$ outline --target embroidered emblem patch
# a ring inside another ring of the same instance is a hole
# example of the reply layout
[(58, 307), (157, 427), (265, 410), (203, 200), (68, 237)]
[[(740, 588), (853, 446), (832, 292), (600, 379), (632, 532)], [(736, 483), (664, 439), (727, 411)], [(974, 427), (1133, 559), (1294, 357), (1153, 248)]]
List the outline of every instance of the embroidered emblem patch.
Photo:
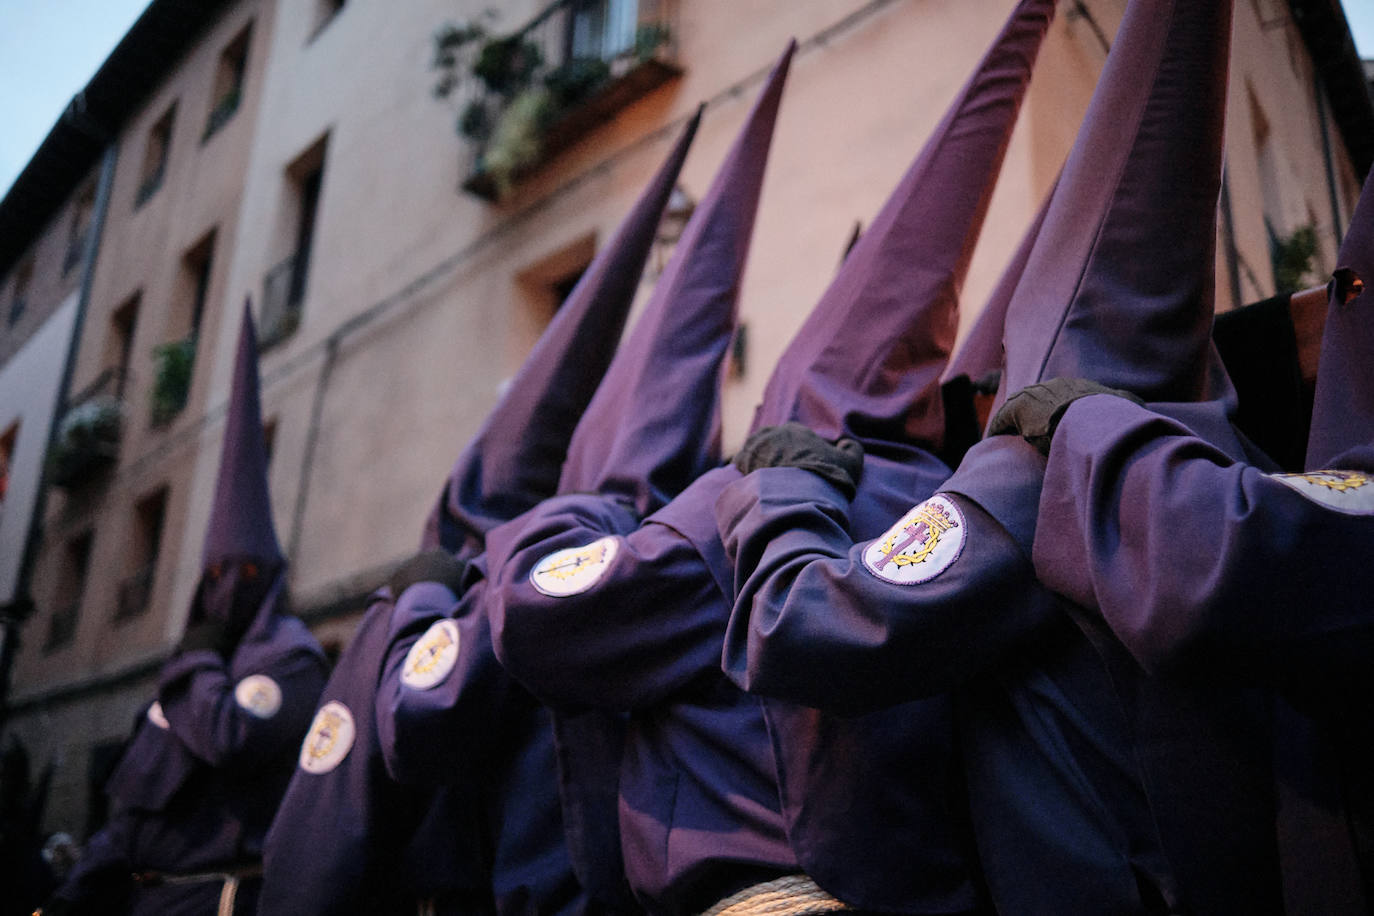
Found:
[(1310, 499), (1328, 507), (1344, 513), (1357, 515), (1374, 514), (1374, 476), (1361, 472), (1341, 470), (1320, 470), (1305, 473), (1269, 475)]
[(148, 709), (146, 715), (147, 719), (154, 725), (159, 728), (164, 730), (168, 730), (170, 725), (159, 702), (155, 700)]
[(903, 585), (919, 584), (931, 580), (946, 569), (958, 558), (965, 541), (966, 526), (963, 515), (954, 501), (944, 495), (936, 495), (915, 506), (883, 535), (869, 544), (863, 554), (863, 563), (870, 572), (882, 580)]
[(300, 768), (309, 773), (319, 775), (332, 771), (349, 753), (355, 737), (355, 726), (351, 712), (345, 705), (337, 701), (330, 701), (319, 709), (303, 742), (299, 762)]
[(282, 701), (282, 695), (279, 685), (267, 675), (256, 674), (246, 677), (237, 683), (235, 690), (235, 699), (239, 706), (257, 718), (262, 719), (269, 719), (279, 711)]
[(531, 584), (540, 592), (551, 597), (562, 597), (584, 592), (596, 584), (613, 562), (618, 552), (619, 539), (608, 535), (582, 547), (559, 550), (546, 556), (536, 564), (530, 575)]
[(412, 647), (405, 660), (401, 677), (403, 685), (418, 690), (427, 690), (442, 682), (452, 670), (457, 660), (460, 641), (460, 635), (456, 622), (447, 619), (436, 622)]

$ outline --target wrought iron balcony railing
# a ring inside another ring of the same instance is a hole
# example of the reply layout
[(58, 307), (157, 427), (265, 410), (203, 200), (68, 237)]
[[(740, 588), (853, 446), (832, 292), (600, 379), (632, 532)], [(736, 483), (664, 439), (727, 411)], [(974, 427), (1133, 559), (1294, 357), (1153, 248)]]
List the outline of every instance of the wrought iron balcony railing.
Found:
[(469, 67), (461, 79), (459, 131), (473, 143), (474, 165), (463, 188), (487, 199), (496, 199), (510, 186), (635, 101), (681, 73), (675, 54), (676, 0), (557, 0), (517, 33), (495, 38), (465, 39), (459, 31), (451, 54), (467, 41)]

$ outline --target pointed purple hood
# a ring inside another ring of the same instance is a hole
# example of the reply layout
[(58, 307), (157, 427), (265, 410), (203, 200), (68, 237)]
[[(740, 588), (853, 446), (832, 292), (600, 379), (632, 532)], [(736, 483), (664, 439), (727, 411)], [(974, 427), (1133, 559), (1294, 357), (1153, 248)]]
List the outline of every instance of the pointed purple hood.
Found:
[(1154, 402), (1187, 402), (1212, 397), (1227, 387), (1209, 338), (1214, 305), (1214, 256), (1231, 23), (1231, 0), (1131, 0), (1021, 280), (1007, 309), (1006, 391), (1054, 377), (1082, 377), (1128, 390)]
[[(1337, 259), (1337, 276), (1331, 287), (1323, 335), (1305, 466), (1310, 470), (1328, 467), (1334, 458), (1351, 447), (1374, 445), (1374, 373), (1370, 373), (1374, 352), (1374, 281), (1374, 174), (1367, 180)], [(1345, 295), (1353, 278), (1358, 278), (1366, 289), (1347, 303)]]
[(560, 492), (591, 491), (625, 497), (645, 516), (666, 503), (699, 475), (719, 463), (721, 365), (736, 325), (738, 295), (782, 89), (796, 42), (792, 42), (779, 60), (712, 184), (696, 208), (628, 341), (621, 348), (575, 432), (559, 486)]
[(700, 109), (689, 122), (668, 157), (614, 235), (587, 268), (483, 426), (456, 461), (439, 502), (425, 527), (424, 546), (440, 544), (453, 551), (479, 551), (487, 530), (522, 513), (555, 492), (571, 436), (613, 358), (662, 215), (700, 121)]
[(832, 283), (778, 362), (754, 419), (754, 428), (795, 419), (829, 439), (844, 435), (871, 441), (915, 442), (937, 450), (946, 431), (939, 382), (955, 338), (959, 294), (1040, 46), (1055, 11), (1053, 0), (1020, 0), (1004, 28), (885, 205), (851, 251)]
[(282, 566), (284, 559), (273, 524), (267, 476), (267, 461), (260, 407), (257, 339), (250, 304), (246, 302), (244, 307), (216, 488), (203, 550), (203, 566), (208, 567), (228, 560), (251, 559), (269, 566)]
[(1003, 364), (1003, 341), (1006, 313), (1016, 287), (1020, 280), (1044, 221), (1054, 190), (1053, 185), (1025, 234), (960, 348), (950, 360), (943, 377), (948, 380), (962, 375), (976, 381), (988, 373), (1001, 368)]

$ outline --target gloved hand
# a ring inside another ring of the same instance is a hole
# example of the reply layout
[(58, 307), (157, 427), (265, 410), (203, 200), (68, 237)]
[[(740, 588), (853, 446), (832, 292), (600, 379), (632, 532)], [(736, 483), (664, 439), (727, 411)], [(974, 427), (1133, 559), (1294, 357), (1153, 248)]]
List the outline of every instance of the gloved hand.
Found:
[(212, 616), (207, 616), (194, 623), (188, 625), (176, 650), (177, 654), (195, 650), (210, 650), (225, 658), (231, 656), (237, 643), (238, 634), (228, 621)]
[(392, 575), (388, 583), (394, 598), (398, 599), (409, 586), (422, 582), (435, 582), (446, 587), (456, 595), (461, 595), (467, 564), (440, 547), (418, 553), (403, 563)]
[(802, 424), (791, 422), (761, 429), (751, 436), (731, 461), (744, 475), (763, 467), (797, 467), (813, 472), (833, 484), (852, 500), (862, 473), (864, 452), (861, 444), (854, 439), (842, 438), (832, 444)]
[(1109, 394), (1127, 399), (1137, 404), (1143, 404), (1142, 399), (1127, 391), (1107, 387), (1088, 379), (1056, 378), (1041, 383), (1030, 385), (1011, 395), (994, 416), (989, 426), (989, 435), (1019, 434), (1044, 455), (1048, 457), (1054, 433), (1064, 413), (1073, 401), (1093, 394)]

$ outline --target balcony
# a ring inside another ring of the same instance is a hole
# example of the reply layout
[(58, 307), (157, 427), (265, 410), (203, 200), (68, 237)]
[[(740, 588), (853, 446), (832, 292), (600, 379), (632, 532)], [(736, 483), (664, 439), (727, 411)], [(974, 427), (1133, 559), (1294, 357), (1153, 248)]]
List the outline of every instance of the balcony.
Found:
[(114, 620), (119, 621), (126, 620), (139, 615), (146, 611), (149, 605), (156, 568), (156, 560), (154, 559), (120, 582), (118, 586)]
[(70, 491), (78, 489), (99, 475), (116, 461), (123, 430), (123, 405), (121, 399), (127, 375), (124, 369), (110, 368), (101, 373), (91, 384), (70, 398), (58, 424), (58, 428), (48, 459), (49, 478), (54, 485)]
[(502, 37), (489, 37), (480, 22), (447, 29), (436, 36), (436, 68), (442, 73), (435, 94), (459, 100), (458, 131), (473, 144), (474, 165), (462, 188), (489, 201), (496, 201), (516, 183), (626, 107), (682, 73), (674, 54), (675, 0), (557, 0), (521, 30)]
[(280, 343), (293, 334), (299, 325), (304, 297), (309, 259), (298, 252), (288, 257), (269, 270), (264, 277), (263, 303), (260, 322), (261, 332), (260, 348), (265, 350)]

